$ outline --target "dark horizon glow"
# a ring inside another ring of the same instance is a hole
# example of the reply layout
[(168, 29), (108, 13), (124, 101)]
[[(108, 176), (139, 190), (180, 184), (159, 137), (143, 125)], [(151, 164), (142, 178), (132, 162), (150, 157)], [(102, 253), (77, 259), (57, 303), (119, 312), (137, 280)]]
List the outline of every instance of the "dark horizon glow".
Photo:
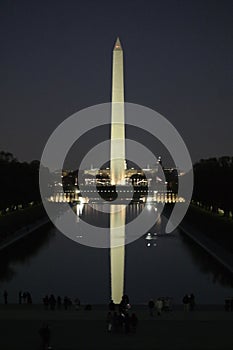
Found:
[(0, 5), (1, 21), (0, 19), (2, 53), (0, 61), (1, 85), (1, 110), (0, 149), (11, 152), (20, 160), (40, 159), (43, 148), (52, 131), (66, 118), (81, 109), (92, 105), (111, 101), (111, 67), (112, 51), (116, 36), (120, 37), (124, 52), (125, 68), (125, 101), (147, 106), (154, 109), (166, 117), (177, 129), (186, 143), (193, 161), (214, 156), (232, 155), (233, 144), (232, 137), (233, 47), (232, 43), (233, 25), (232, 19), (233, 3), (229, 1), (146, 1), (118, 1), (116, 8), (110, 1), (79, 1), (33, 2), (23, 1), (2, 1)]

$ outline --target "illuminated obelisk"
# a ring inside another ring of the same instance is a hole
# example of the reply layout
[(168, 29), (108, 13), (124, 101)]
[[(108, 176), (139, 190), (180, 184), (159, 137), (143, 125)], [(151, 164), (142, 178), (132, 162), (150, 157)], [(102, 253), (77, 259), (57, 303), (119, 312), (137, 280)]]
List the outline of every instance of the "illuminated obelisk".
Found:
[[(124, 113), (124, 88), (123, 65), (123, 52), (119, 38), (118, 37), (114, 47), (113, 54), (112, 79), (112, 99), (111, 122), (111, 150), (110, 169), (111, 185), (125, 185), (125, 122)], [(114, 205), (112, 202), (111, 206), (110, 217), (110, 244), (111, 266), (111, 297), (115, 303), (119, 304), (124, 293), (124, 275), (125, 253), (125, 224), (126, 206), (123, 204)]]
[(123, 59), (123, 52), (121, 44), (119, 38), (117, 38), (113, 51), (112, 76), (112, 98), (111, 121), (111, 150), (110, 171), (111, 185), (125, 185), (125, 130), (124, 105), (124, 82)]

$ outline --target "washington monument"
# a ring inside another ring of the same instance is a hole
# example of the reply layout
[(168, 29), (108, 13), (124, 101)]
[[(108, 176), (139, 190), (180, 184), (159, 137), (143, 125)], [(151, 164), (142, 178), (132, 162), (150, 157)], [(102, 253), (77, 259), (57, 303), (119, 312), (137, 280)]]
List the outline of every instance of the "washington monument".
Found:
[(112, 76), (112, 99), (111, 122), (111, 146), (110, 171), (111, 185), (125, 185), (125, 170), (126, 166), (125, 155), (125, 129), (124, 106), (124, 82), (123, 59), (123, 52), (121, 44), (119, 38), (117, 38), (113, 51)]
[[(125, 157), (125, 129), (124, 106), (124, 87), (123, 64), (123, 52), (119, 38), (117, 38), (113, 52), (112, 79), (112, 99), (111, 122), (111, 148), (110, 169), (111, 185), (125, 185), (125, 170), (126, 166)], [(111, 279), (111, 297), (114, 302), (119, 304), (124, 293), (124, 275), (125, 253), (125, 226), (126, 206), (123, 204), (110, 206), (111, 210), (110, 217), (110, 239)]]

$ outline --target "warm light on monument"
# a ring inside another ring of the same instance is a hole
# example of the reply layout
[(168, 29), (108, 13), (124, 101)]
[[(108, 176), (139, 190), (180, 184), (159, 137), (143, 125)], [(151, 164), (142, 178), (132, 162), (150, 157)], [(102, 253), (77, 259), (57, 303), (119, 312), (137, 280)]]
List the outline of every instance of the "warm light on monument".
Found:
[[(112, 79), (112, 98), (111, 121), (111, 148), (110, 171), (111, 185), (124, 185), (125, 183), (125, 133), (124, 106), (124, 87), (123, 64), (123, 52), (119, 38), (118, 37), (114, 47), (113, 54)], [(124, 290), (124, 274), (125, 252), (125, 227), (126, 205), (117, 205), (111, 207), (112, 211), (110, 214), (110, 248), (111, 270), (111, 297), (115, 303), (120, 303)], [(115, 211), (116, 207), (120, 208), (120, 211)]]
[(111, 184), (114, 185), (125, 185), (125, 135), (124, 100), (124, 82), (123, 59), (123, 52), (121, 44), (118, 37), (114, 47), (113, 53), (112, 76), (112, 98), (111, 121), (111, 149), (110, 170)]

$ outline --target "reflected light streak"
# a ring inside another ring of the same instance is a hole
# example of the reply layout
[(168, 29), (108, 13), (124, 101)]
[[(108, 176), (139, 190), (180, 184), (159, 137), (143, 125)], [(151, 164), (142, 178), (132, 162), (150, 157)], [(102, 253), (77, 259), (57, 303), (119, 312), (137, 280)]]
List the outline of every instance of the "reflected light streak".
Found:
[(81, 204), (77, 204), (76, 207), (77, 222), (79, 222), (79, 218), (82, 214), (83, 209), (84, 205), (82, 202)]

